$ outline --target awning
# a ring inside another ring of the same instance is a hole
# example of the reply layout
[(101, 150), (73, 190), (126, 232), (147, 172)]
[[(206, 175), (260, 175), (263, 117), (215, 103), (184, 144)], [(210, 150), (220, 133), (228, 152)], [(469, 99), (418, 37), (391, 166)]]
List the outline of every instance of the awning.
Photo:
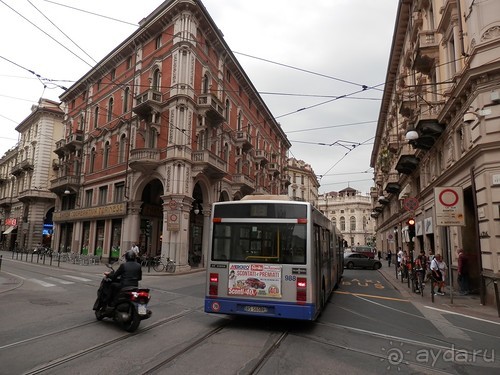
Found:
[(9, 234), (17, 227), (13, 226), (10, 226), (10, 227), (6, 229), (3, 233), (4, 234)]

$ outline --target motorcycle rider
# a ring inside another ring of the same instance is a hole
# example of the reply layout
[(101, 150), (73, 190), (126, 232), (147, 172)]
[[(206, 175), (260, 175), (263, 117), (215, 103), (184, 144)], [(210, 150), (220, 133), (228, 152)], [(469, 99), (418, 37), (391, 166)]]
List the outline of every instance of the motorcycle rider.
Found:
[(139, 281), (142, 280), (142, 272), (141, 265), (136, 262), (136, 253), (132, 250), (130, 250), (125, 253), (125, 258), (126, 262), (121, 264), (111, 277), (112, 281), (111, 288), (111, 294), (107, 304), (111, 304), (122, 288), (127, 287), (138, 287)]

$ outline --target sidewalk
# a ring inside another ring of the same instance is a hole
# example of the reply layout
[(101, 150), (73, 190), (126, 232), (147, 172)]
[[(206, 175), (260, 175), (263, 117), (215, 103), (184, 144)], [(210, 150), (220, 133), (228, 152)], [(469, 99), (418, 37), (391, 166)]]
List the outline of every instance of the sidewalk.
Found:
[(433, 304), (430, 291), (431, 289), (429, 281), (424, 290), (424, 296), (411, 292), (411, 282), (409, 288), (407, 280), (401, 283), (401, 277), (396, 278), (396, 271), (393, 263), (389, 269), (385, 260), (382, 267), (379, 271), (386, 280), (397, 290), (401, 293), (403, 297), (408, 299), (413, 303), (418, 303), (440, 309), (460, 314), (497, 322), (500, 322), (500, 318), (497, 311), (496, 305), (481, 305), (479, 295), (468, 295), (464, 296), (460, 295), (456, 289), (453, 293), (453, 303), (451, 303), (451, 299), (449, 286), (445, 287), (445, 296), (435, 295)]
[[(16, 288), (23, 284), (22, 280), (8, 274), (8, 262), (19, 262), (37, 265), (37, 264), (42, 267), (47, 267), (71, 270), (77, 272), (97, 275), (101, 275), (108, 270), (105, 263), (83, 265), (62, 261), (58, 263), (54, 258), (51, 265), (51, 261), (50, 257), (45, 257), (45, 265), (43, 262), (43, 257), (37, 258), (34, 254), (33, 259), (29, 253), (26, 262), (26, 253), (21, 258), (21, 253), (13, 255), (11, 251), (0, 251), (1, 260), (0, 269), (0, 293), (2, 293)], [(186, 271), (173, 273), (161, 272), (156, 272), (151, 268), (149, 273), (147, 267), (143, 267), (143, 276), (175, 276), (188, 274), (198, 272), (205, 271), (205, 268), (192, 268)], [(114, 269), (116, 270), (119, 264), (115, 264)]]

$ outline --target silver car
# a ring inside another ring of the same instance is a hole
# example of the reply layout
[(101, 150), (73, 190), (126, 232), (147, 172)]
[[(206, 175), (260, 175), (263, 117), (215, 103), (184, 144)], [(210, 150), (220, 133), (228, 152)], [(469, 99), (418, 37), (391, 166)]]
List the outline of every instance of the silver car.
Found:
[(375, 259), (370, 258), (364, 254), (358, 253), (345, 253), (344, 258), (344, 264), (345, 268), (351, 269), (358, 268), (368, 268), (376, 270), (382, 267), (381, 262)]

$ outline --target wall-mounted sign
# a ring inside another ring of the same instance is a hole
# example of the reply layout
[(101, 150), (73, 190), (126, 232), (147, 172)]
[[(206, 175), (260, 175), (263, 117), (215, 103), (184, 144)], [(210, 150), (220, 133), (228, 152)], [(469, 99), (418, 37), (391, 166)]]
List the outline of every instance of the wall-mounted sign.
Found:
[(465, 226), (465, 220), (463, 200), (463, 191), (462, 187), (434, 187), (435, 210), (436, 224), (438, 226)]
[(126, 215), (127, 210), (127, 206), (126, 201), (122, 203), (114, 204), (104, 206), (92, 207), (81, 209), (77, 209), (64, 211), (54, 212), (53, 217), (53, 222), (69, 221), (83, 219), (88, 219), (113, 217)]
[(180, 210), (173, 210), (171, 211), (167, 211), (167, 230), (170, 231), (179, 231), (180, 229), (180, 218), (181, 214)]

